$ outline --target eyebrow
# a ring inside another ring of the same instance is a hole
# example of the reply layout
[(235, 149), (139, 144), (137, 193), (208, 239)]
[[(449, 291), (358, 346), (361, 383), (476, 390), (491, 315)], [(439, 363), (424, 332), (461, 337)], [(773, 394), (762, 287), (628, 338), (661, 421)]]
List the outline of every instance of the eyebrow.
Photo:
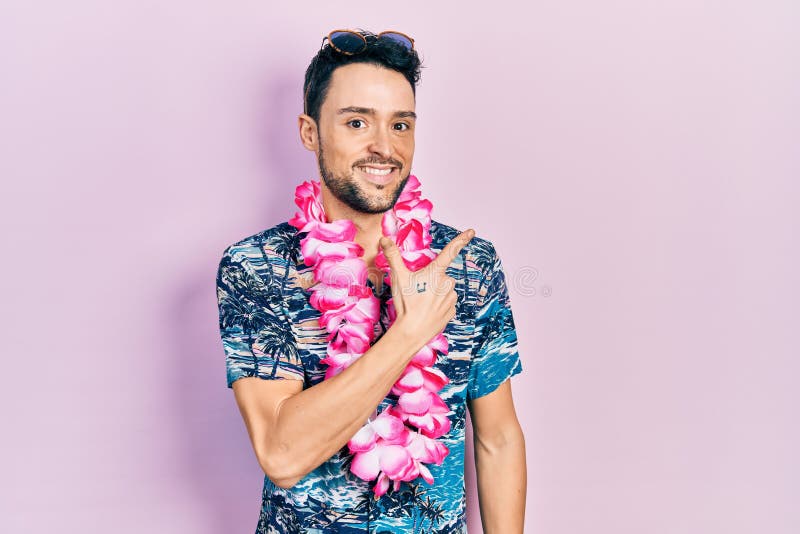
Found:
[[(372, 108), (367, 108), (355, 106), (350, 106), (339, 109), (336, 114), (355, 113), (364, 114), (373, 116), (376, 115), (376, 110)], [(417, 114), (413, 111), (395, 111), (392, 116), (402, 118), (412, 118), (417, 119)]]

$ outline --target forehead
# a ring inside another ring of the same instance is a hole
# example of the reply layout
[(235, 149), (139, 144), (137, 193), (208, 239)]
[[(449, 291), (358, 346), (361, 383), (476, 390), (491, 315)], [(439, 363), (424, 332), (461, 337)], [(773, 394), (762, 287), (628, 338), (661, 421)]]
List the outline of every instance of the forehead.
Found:
[(338, 68), (333, 72), (328, 88), (327, 94), (322, 106), (322, 113), (332, 113), (344, 107), (353, 106), (373, 108), (379, 111), (392, 112), (399, 110), (414, 110), (415, 104), (414, 94), (410, 82), (399, 72), (376, 65), (364, 63), (352, 63)]

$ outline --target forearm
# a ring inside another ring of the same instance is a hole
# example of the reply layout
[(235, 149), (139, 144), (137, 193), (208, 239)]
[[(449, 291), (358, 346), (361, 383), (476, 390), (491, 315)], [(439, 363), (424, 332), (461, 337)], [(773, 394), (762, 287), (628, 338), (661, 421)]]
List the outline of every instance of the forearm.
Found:
[(398, 325), (394, 325), (357, 360), (340, 373), (284, 400), (279, 407), (274, 428), (266, 437), (269, 457), (279, 472), (287, 473), (280, 485), (291, 485), (329, 458), (344, 445), (363, 425), (384, 398), (416, 352), (421, 346)]
[(521, 429), (508, 434), (502, 441), (492, 443), (483, 441), (476, 437), (475, 442), (475, 456), (479, 501), (483, 530), (485, 534), (510, 534), (523, 532), (527, 482), (526, 477), (526, 460), (524, 436)]

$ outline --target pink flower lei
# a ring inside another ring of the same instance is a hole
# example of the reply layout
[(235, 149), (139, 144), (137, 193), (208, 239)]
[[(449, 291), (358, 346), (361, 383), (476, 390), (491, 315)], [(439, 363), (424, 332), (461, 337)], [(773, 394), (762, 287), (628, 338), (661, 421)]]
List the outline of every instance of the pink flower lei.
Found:
[[(434, 367), (438, 353), (447, 354), (449, 342), (441, 331), (416, 353), (392, 388), (391, 393), (398, 396), (396, 404), (388, 406), (373, 419), (369, 420), (347, 443), (349, 450), (353, 455), (350, 471), (363, 480), (377, 480), (373, 490), (377, 497), (388, 491), (391, 479), (396, 491), (402, 481), (410, 481), (420, 476), (430, 484), (434, 480), (426, 464), (440, 465), (450, 450), (438, 438), (450, 431), (449, 407), (437, 394), (449, 381), (446, 375)], [(355, 242), (356, 228), (352, 221), (345, 219), (328, 222), (322, 205), (319, 181), (306, 181), (296, 188), (295, 201), (300, 210), (289, 222), (301, 232), (309, 233), (300, 243), (306, 266), (314, 266), (315, 285), (311, 287), (310, 304), (322, 313), (319, 322), (328, 332), (327, 356), (320, 361), (327, 364), (325, 379), (337, 375), (367, 351), (375, 338), (374, 326), (380, 318), (379, 301), (367, 285), (367, 267), (363, 258), (363, 248)], [(421, 197), (419, 180), (411, 174), (393, 209), (385, 212), (382, 221), (382, 233), (395, 241), (408, 268), (413, 271), (421, 269), (437, 256), (430, 250), (431, 202)], [(384, 284), (390, 284), (390, 268), (380, 248), (375, 263), (384, 273)], [(390, 298), (386, 304), (390, 325), (397, 318), (393, 302)]]

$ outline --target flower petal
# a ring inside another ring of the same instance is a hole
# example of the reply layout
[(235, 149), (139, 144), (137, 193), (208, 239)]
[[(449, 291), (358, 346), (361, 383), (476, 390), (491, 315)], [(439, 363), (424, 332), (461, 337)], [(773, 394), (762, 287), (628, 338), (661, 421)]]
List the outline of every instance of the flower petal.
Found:
[(419, 472), (423, 479), (429, 484), (433, 484), (434, 479), (429, 470), (424, 464), (418, 463)]
[(350, 469), (355, 475), (364, 480), (374, 480), (380, 471), (379, 463), (381, 455), (381, 448), (377, 446), (368, 451), (356, 453), (352, 459)]
[(424, 385), (425, 381), (423, 373), (419, 368), (409, 365), (399, 379), (395, 384), (400, 391), (407, 392), (415, 391)]
[(351, 453), (368, 451), (375, 447), (376, 443), (376, 432), (370, 423), (366, 423), (348, 442), (348, 447)]
[(380, 497), (385, 494), (388, 489), (390, 483), (390, 479), (386, 475), (385, 473), (380, 473), (376, 482), (376, 484), (373, 490), (376, 496)]
[(432, 401), (431, 397), (437, 396), (424, 388), (421, 388), (416, 391), (404, 393), (399, 396), (398, 403), (399, 407), (405, 412), (410, 414), (421, 415), (425, 413), (431, 405)]
[(380, 453), (379, 465), (381, 470), (387, 474), (391, 479), (396, 479), (402, 476), (408, 468), (409, 464), (413, 464), (413, 459), (405, 447), (398, 445), (379, 445)]
[(401, 418), (395, 415), (388, 409), (382, 412), (370, 424), (371, 426), (378, 435), (386, 440), (395, 440), (405, 432), (406, 428)]

